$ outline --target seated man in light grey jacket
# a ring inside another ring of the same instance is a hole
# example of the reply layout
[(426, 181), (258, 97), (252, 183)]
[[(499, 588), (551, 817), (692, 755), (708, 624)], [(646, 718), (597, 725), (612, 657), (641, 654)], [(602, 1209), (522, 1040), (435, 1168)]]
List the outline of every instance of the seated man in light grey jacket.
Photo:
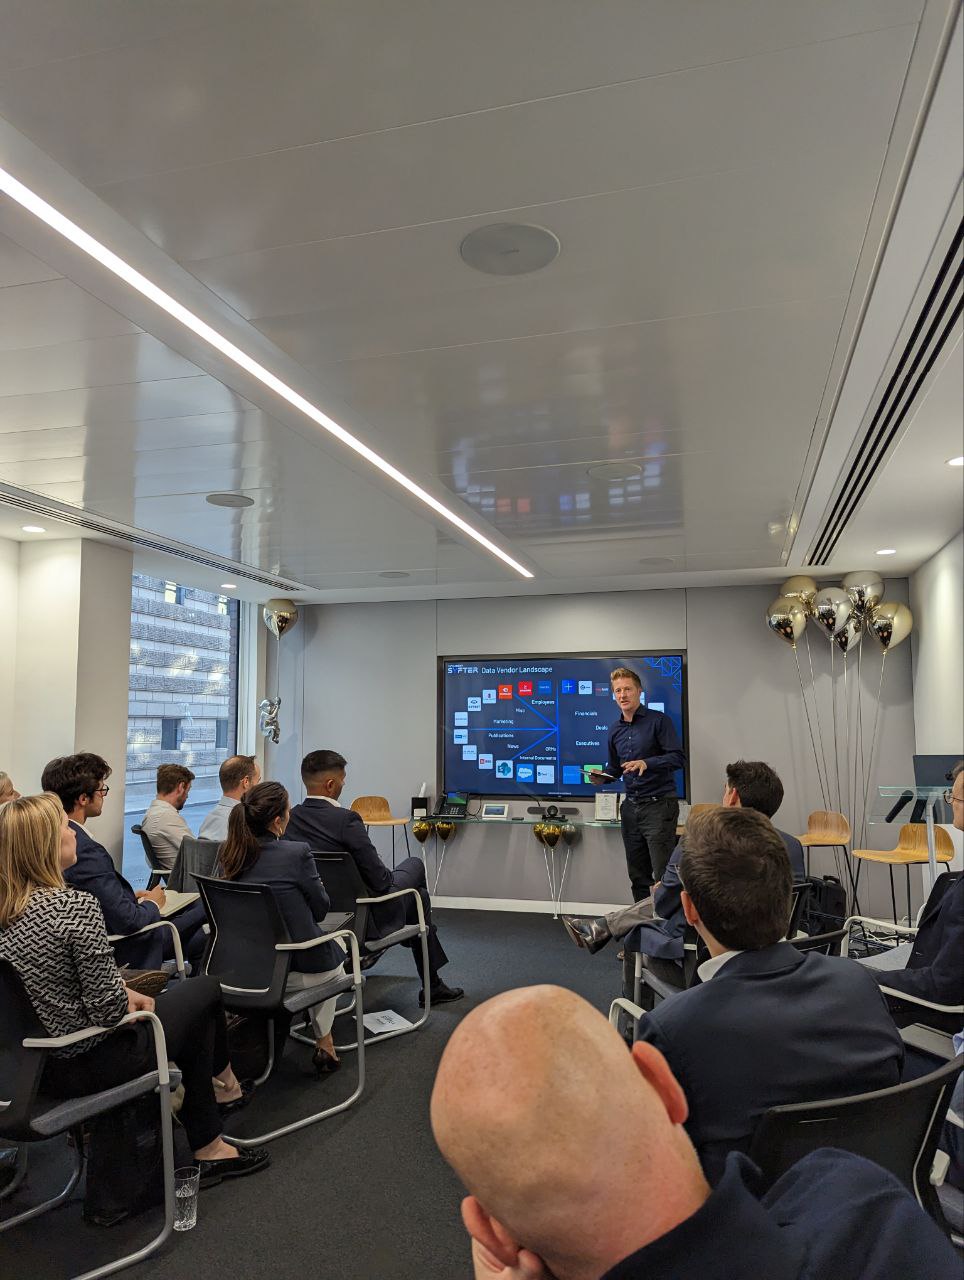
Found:
[(152, 847), (155, 865), (170, 871), (174, 866), (181, 843), (185, 835), (193, 837), (193, 833), (181, 813), (188, 797), (195, 774), (184, 765), (171, 763), (160, 765), (157, 770), (157, 794), (141, 822), (142, 829)]
[(219, 768), (219, 779), (223, 794), (217, 803), (204, 819), (198, 833), (199, 839), (223, 842), (227, 837), (230, 812), (249, 790), (261, 781), (261, 772), (255, 756), (236, 755), (226, 759)]

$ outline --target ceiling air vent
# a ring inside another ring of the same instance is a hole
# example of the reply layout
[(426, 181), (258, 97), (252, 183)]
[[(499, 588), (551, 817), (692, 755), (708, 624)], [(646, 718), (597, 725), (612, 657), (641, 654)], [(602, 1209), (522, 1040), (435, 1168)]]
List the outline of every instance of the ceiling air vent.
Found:
[(885, 387), (868, 426), (853, 453), (832, 505), (816, 537), (807, 564), (815, 566), (826, 564), (831, 558), (839, 540), (882, 467), (904, 424), (913, 413), (918, 394), (952, 334), (964, 308), (962, 252), (963, 224), (958, 227), (891, 375)]

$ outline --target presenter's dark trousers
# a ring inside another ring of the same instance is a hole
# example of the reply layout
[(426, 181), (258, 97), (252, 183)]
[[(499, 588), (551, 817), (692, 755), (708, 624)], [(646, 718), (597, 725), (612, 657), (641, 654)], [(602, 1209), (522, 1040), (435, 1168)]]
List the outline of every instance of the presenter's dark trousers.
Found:
[(634, 901), (640, 901), (649, 895), (653, 883), (660, 880), (677, 841), (676, 830), (679, 814), (679, 802), (675, 796), (666, 796), (647, 801), (637, 801), (627, 796), (621, 805), (620, 816), (622, 833)]
[[(437, 987), (441, 982), (437, 971), (449, 960), (438, 938), (436, 927), (432, 921), (431, 899), (427, 888), (425, 866), (419, 857), (411, 857), (400, 863), (393, 872), (394, 889), (413, 888), (417, 890), (422, 903), (423, 912), (428, 931), (429, 981), (430, 989)], [(405, 896), (406, 925), (418, 924), (417, 908), (414, 898), (410, 895)], [(421, 972), (422, 961), (421, 940), (417, 937), (404, 945), (411, 947), (419, 974), (425, 979)]]

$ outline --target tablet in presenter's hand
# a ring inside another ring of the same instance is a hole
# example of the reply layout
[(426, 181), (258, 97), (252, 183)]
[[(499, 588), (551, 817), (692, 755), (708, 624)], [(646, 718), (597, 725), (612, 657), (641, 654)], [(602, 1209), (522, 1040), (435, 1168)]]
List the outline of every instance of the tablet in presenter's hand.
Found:
[(600, 770), (589, 770), (587, 773), (588, 780), (597, 784), (604, 784), (615, 780), (614, 776), (607, 772)]

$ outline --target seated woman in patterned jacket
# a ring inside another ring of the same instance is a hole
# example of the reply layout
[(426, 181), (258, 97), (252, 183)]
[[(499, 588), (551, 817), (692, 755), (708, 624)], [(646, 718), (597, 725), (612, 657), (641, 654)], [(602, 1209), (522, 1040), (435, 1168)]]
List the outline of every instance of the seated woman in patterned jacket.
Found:
[[(40, 1022), (51, 1037), (64, 1035), (94, 1026), (113, 1027), (134, 1010), (155, 1011), (163, 1026), (169, 1055), (181, 1070), (185, 1094), (179, 1117), (200, 1167), (202, 1187), (259, 1170), (269, 1164), (269, 1152), (259, 1149), (239, 1150), (221, 1137), (221, 1115), (247, 1101), (228, 1061), (226, 1027), (220, 987), (215, 979), (200, 977), (175, 984), (155, 1000), (126, 988), (120, 976), (97, 899), (65, 885), (62, 872), (75, 861), (75, 834), (57, 797), (46, 794), (15, 799), (0, 808), (0, 956), (18, 972)], [(153, 1034), (143, 1020), (48, 1054), (41, 1085), (42, 1093), (68, 1099), (113, 1087), (155, 1068)]]

